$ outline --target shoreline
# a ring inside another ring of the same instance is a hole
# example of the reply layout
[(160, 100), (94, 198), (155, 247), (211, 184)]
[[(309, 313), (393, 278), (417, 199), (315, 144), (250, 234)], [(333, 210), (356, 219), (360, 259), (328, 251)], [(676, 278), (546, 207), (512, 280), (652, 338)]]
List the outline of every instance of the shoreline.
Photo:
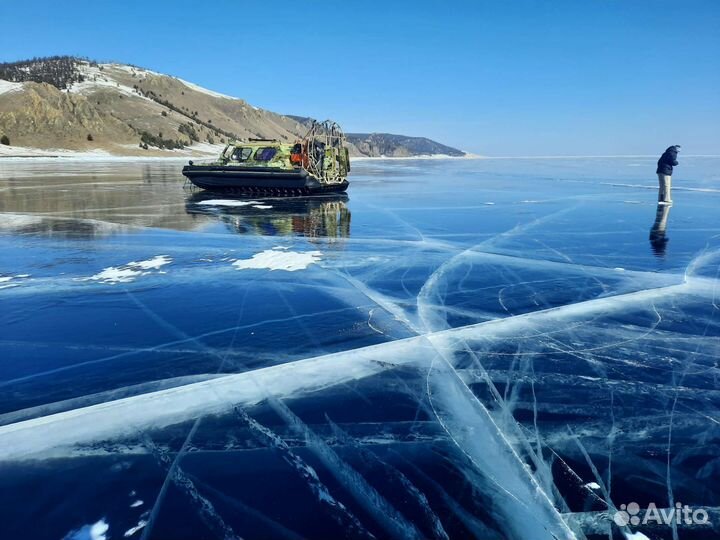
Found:
[[(17, 147), (21, 151), (16, 154), (4, 154), (0, 146), (0, 164), (4, 161), (97, 161), (117, 161), (121, 162), (144, 161), (177, 161), (213, 159), (218, 155), (214, 153), (179, 153), (175, 155), (122, 155), (112, 154), (102, 151), (91, 151), (85, 152), (66, 150), (45, 150)], [(600, 155), (562, 155), (550, 156), (546, 155), (490, 156), (467, 153), (462, 156), (452, 156), (444, 154), (408, 156), (350, 156), (351, 161), (396, 161), (453, 160), (538, 160), (571, 159), (657, 159), (655, 154)], [(720, 158), (720, 154), (685, 154), (684, 158)], [(23, 151), (38, 152), (24, 154)]]
[[(51, 161), (59, 160), (66, 161), (185, 161), (191, 159), (201, 160), (206, 159), (213, 159), (217, 158), (217, 153), (200, 155), (194, 154), (162, 155), (145, 156), (139, 155), (119, 155), (107, 153), (95, 152), (51, 151), (47, 153), (27, 154), (18, 153), (14, 154), (6, 154), (0, 153), (0, 164), (4, 161), (18, 161), (25, 160), (42, 161), (46, 160)], [(483, 159), (485, 157), (468, 154), (461, 156), (439, 155), (426, 155), (395, 157), (377, 156), (350, 156), (351, 161), (382, 160), (402, 161), (407, 160)]]

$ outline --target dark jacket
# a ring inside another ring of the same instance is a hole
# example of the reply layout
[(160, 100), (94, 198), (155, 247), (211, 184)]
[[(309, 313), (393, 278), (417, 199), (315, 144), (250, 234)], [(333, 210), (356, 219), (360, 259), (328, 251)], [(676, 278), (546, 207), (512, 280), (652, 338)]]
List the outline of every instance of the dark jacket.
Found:
[(678, 165), (677, 157), (678, 151), (675, 145), (667, 148), (658, 161), (656, 173), (671, 176), (673, 172), (673, 166)]

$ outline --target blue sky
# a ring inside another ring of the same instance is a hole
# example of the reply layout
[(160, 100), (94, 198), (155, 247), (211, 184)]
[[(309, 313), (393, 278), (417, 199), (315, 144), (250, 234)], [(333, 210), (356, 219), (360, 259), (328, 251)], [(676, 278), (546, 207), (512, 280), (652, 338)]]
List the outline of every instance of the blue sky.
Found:
[(72, 54), (130, 63), (174, 75), (280, 113), (334, 118), (349, 131), (382, 131), (424, 136), (484, 155), (577, 155), (654, 154), (671, 144), (681, 144), (688, 154), (720, 154), (720, 1), (561, 0), (545, 1), (366, 1), (360, 2), (281, 0), (270, 2), (221, 1), (192, 2), (122, 1), (0, 2), (0, 62), (57, 54)]

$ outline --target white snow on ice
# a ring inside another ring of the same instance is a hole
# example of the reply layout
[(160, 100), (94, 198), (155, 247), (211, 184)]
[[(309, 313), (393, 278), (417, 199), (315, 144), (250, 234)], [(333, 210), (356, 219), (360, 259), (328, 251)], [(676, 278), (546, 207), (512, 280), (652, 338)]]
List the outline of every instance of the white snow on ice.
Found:
[(0, 276), (0, 289), (2, 289), (19, 286), (20, 284), (13, 280), (30, 278), (30, 274), (19, 274), (17, 275)]
[(634, 533), (625, 533), (626, 540), (650, 540), (650, 538), (645, 535), (641, 532), (636, 532)]
[(163, 266), (172, 262), (172, 259), (164, 255), (160, 255), (144, 261), (132, 261), (123, 266), (106, 268), (97, 274), (84, 278), (77, 278), (78, 281), (96, 281), (107, 284), (126, 283), (134, 281), (138, 276), (149, 274), (149, 270), (158, 270)]
[(106, 534), (109, 529), (109, 525), (104, 518), (92, 525), (90, 529), (90, 538), (93, 540), (104, 540), (107, 538)]
[(600, 489), (600, 485), (595, 482), (590, 482), (584, 485), (588, 488), (591, 489)]
[(307, 268), (311, 264), (316, 263), (321, 260), (322, 254), (320, 251), (296, 252), (278, 249), (271, 249), (256, 254), (250, 259), (243, 259), (237, 260), (232, 263), (237, 269), (265, 269), (274, 270), (297, 271)]
[(137, 525), (129, 529), (124, 533), (124, 537), (130, 537), (143, 528), (147, 525), (147, 521), (145, 520), (140, 520)]
[(105, 283), (124, 283), (133, 281), (137, 276), (142, 275), (140, 271), (129, 269), (131, 268), (108, 267), (101, 272), (90, 277), (80, 279), (83, 281), (97, 281)]
[(133, 267), (145, 270), (155, 269), (156, 270), (167, 264), (173, 261), (169, 257), (162, 255), (143, 261), (136, 262), (134, 261), (127, 264)]
[[(4, 160), (22, 160), (33, 157), (33, 163), (38, 163), (47, 160), (63, 159), (65, 161), (120, 161), (124, 162), (131, 161), (156, 161), (183, 160), (187, 158), (204, 158), (218, 155), (224, 146), (220, 145), (211, 145), (207, 143), (196, 143), (183, 149), (164, 150), (165, 155), (156, 156), (114, 155), (104, 150), (98, 149), (79, 151), (59, 148), (55, 149), (44, 149), (28, 147), (0, 145), (0, 157)], [(118, 145), (119, 148), (133, 149), (138, 148), (133, 144)]]
[(133, 508), (138, 507), (144, 504), (144, 501), (139, 499), (135, 501), (130, 505), (130, 508)]
[(107, 533), (109, 529), (109, 525), (103, 517), (102, 519), (95, 523), (94, 524), (86, 525), (76, 530), (69, 533), (65, 536), (64, 540), (107, 540)]

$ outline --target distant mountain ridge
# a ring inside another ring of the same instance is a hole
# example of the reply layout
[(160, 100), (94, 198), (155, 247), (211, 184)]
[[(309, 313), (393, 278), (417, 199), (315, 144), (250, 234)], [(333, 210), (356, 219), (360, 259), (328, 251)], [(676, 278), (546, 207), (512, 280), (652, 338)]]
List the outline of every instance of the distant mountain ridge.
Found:
[(372, 133), (368, 134), (356, 133), (349, 133), (346, 138), (358, 149), (361, 154), (370, 156), (407, 157), (423, 155), (441, 155), (457, 157), (465, 156), (465, 152), (439, 143), (424, 137), (413, 137), (384, 133)]
[[(291, 141), (305, 134), (309, 118), (279, 114), (254, 107), (243, 100), (211, 91), (184, 80), (127, 64), (101, 63), (75, 57), (57, 56), (0, 64), (0, 141), (15, 146), (38, 149), (100, 150), (119, 155), (168, 155), (172, 152), (184, 151), (216, 153), (219, 146), (231, 139), (260, 137)], [(351, 152), (355, 156), (410, 156), (442, 154), (461, 157), (464, 152), (424, 138), (374, 133), (370, 134), (348, 134)]]
[[(415, 137), (385, 133), (346, 133), (347, 139), (356, 150), (359, 155), (378, 157), (382, 156), (389, 157), (404, 157), (438, 155), (461, 157), (465, 155), (463, 151), (439, 143), (424, 137)], [(304, 125), (309, 125), (311, 118), (293, 115), (286, 115), (287, 117), (295, 120)]]

